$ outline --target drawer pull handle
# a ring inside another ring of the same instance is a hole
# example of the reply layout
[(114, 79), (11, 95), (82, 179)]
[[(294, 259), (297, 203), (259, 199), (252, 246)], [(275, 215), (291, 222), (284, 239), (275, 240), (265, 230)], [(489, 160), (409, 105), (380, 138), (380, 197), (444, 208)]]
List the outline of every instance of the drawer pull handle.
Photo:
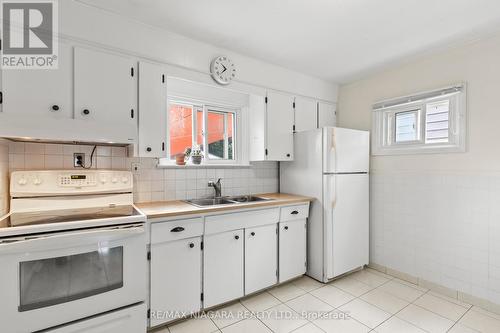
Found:
[(251, 232), (251, 236), (255, 236), (255, 232)]
[(288, 226), (286, 226), (285, 225), (284, 230), (288, 230)]
[(176, 227), (172, 229), (171, 232), (181, 232), (185, 230), (183, 227)]
[(296, 210), (295, 210), (290, 213), (293, 215), (297, 215), (299, 212)]
[(236, 235), (233, 237), (237, 240), (240, 238), (238, 237), (240, 236)]
[(194, 243), (190, 243), (189, 246), (190, 248), (194, 248)]

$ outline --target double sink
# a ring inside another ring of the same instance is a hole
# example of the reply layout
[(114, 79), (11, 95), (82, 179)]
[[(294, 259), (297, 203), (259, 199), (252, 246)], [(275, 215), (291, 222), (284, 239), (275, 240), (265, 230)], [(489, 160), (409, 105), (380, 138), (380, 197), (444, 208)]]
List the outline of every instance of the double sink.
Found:
[(221, 205), (228, 205), (244, 203), (252, 202), (269, 201), (274, 199), (265, 198), (249, 195), (240, 196), (224, 197), (209, 199), (196, 199), (186, 200), (185, 202), (198, 207), (203, 207)]

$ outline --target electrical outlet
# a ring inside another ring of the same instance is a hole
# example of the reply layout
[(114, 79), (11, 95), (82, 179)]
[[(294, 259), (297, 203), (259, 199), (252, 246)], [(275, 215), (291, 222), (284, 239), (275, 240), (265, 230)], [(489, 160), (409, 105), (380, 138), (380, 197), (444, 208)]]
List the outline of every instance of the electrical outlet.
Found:
[(84, 167), (85, 165), (85, 154), (83, 153), (74, 153), (74, 167), (77, 168)]

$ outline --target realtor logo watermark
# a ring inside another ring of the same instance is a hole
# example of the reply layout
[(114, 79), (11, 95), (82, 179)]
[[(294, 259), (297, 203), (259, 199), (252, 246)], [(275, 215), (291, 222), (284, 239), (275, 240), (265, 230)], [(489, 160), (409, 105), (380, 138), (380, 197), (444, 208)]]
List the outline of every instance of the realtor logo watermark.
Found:
[(54, 36), (57, 36), (58, 30), (58, 23), (57, 0), (32, 0), (28, 1), (20, 0), (1, 0), (2, 36), (2, 56), (1, 63), (2, 69), (57, 69), (58, 65), (58, 44)]

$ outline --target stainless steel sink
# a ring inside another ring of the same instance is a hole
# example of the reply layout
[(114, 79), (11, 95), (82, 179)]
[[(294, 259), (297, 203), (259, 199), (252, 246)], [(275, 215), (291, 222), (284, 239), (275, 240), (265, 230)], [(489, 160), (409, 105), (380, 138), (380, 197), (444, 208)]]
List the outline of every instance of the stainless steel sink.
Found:
[(265, 198), (249, 195), (246, 195), (242, 196), (238, 196), (228, 197), (227, 199), (231, 201), (234, 201), (238, 203), (256, 202), (265, 201), (269, 201), (274, 199), (271, 199)]
[(235, 204), (235, 202), (233, 201), (228, 200), (225, 198), (216, 198), (214, 199), (196, 199), (186, 200), (186, 202), (195, 206), (202, 207), (209, 206), (222, 205)]

